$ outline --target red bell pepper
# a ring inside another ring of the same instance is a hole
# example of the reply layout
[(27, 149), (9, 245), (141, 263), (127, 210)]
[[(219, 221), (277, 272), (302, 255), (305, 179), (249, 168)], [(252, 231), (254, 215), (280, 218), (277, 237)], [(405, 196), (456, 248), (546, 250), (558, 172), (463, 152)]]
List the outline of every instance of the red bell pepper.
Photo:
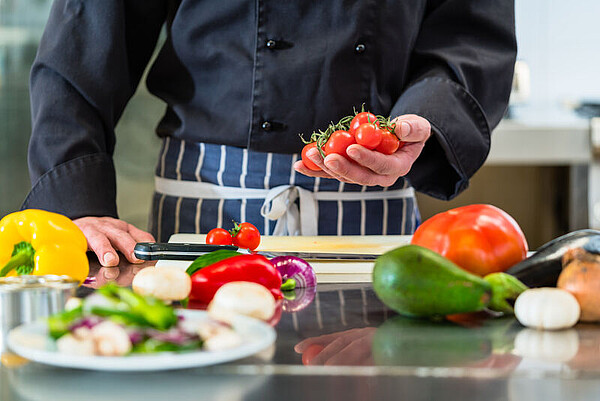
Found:
[(248, 255), (241, 255), (228, 258), (203, 268), (202, 268), (191, 275), (192, 284), (192, 288), (188, 299), (196, 304), (208, 304), (212, 299), (217, 290), (223, 285), (230, 282), (239, 281), (243, 281), (254, 282), (262, 285), (268, 289), (277, 300), (283, 297), (280, 288), (282, 284), (281, 275), (267, 258), (261, 255), (255, 254)]

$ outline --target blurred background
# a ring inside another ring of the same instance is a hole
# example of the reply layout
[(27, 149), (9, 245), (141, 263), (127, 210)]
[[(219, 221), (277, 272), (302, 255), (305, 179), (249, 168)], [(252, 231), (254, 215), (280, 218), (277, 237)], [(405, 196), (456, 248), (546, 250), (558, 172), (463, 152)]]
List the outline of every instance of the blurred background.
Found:
[[(597, 17), (600, 13), (600, 2), (593, 0), (516, 0), (516, 19), (519, 50), (517, 71), (509, 114), (494, 133), (490, 157), (483, 168), (474, 176), (470, 188), (452, 202), (442, 202), (423, 196), (418, 197), (424, 219), (442, 210), (461, 205), (475, 203), (491, 203), (509, 212), (523, 228), (532, 248), (573, 229), (588, 227), (600, 228), (600, 178), (597, 155), (599, 130), (595, 130), (596, 103), (600, 98), (600, 30), (597, 26)], [(0, 217), (19, 208), (30, 187), (27, 165), (27, 145), (31, 129), (28, 88), (29, 68), (34, 58), (52, 0), (0, 0)], [(147, 93), (145, 84), (141, 84), (118, 125), (115, 161), (117, 170), (118, 206), (121, 218), (146, 229), (153, 185), (153, 175), (159, 140), (154, 134), (154, 128), (163, 111), (163, 105)]]

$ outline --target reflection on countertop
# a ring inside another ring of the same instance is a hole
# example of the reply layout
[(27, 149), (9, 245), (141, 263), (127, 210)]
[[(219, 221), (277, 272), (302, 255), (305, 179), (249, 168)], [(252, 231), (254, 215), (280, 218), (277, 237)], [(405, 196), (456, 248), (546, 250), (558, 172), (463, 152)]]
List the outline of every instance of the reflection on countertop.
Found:
[[(34, 363), (17, 366), (3, 366), (0, 371), (2, 400), (74, 400), (137, 399), (141, 400), (195, 398), (215, 400), (280, 400), (284, 393), (286, 399), (397, 399), (399, 394), (425, 399), (487, 399), (568, 400), (591, 399), (600, 392), (600, 325), (582, 324), (566, 331), (544, 332), (524, 328), (511, 317), (493, 319), (483, 314), (453, 316), (452, 320), (434, 321), (412, 319), (396, 315), (377, 299), (370, 284), (320, 284), (313, 300), (306, 308), (292, 313), (284, 312), (276, 328), (278, 337), (274, 348), (255, 356), (223, 365), (177, 371), (138, 373), (92, 372), (48, 367)], [(94, 261), (92, 265), (93, 282), (77, 291), (82, 297), (109, 280), (128, 286), (136, 272), (155, 263), (136, 264), (122, 263), (117, 267), (104, 268)]]

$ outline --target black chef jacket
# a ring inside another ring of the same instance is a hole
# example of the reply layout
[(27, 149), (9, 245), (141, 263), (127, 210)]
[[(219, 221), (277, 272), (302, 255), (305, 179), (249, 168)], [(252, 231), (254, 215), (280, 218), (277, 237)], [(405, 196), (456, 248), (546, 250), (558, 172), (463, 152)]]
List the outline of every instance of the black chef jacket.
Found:
[(29, 165), (33, 187), (22, 207), (57, 211), (73, 218), (85, 216), (117, 216), (115, 172), (112, 157), (115, 145), (114, 127), (138, 84), (155, 47), (163, 24), (168, 35), (146, 79), (149, 91), (165, 101), (166, 111), (156, 130), (158, 135), (248, 148), (253, 150), (286, 153), (299, 152), (302, 146), (298, 133), (309, 133), (365, 104), (370, 111), (394, 117), (412, 112), (430, 121), (434, 134), (407, 176), (415, 189), (446, 200), (466, 188), (469, 179), (486, 159), (490, 145), (490, 132), (503, 116), (509, 95), (516, 52), (514, 29), (514, 5), (512, 0), (330, 0), (326, 1), (276, 0), (55, 0), (31, 73), (31, 95), (33, 128), (29, 150)]

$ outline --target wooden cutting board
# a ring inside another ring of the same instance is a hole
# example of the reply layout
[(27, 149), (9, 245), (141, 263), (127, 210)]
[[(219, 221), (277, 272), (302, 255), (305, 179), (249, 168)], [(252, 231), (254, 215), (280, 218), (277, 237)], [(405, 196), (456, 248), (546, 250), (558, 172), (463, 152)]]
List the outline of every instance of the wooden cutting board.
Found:
[[(381, 254), (387, 251), (409, 243), (412, 236), (263, 236), (258, 251), (273, 251), (284, 252), (288, 251), (299, 252), (367, 253)], [(314, 261), (309, 261), (317, 274), (318, 282), (324, 283), (341, 282), (370, 282), (374, 262), (334, 261)], [(202, 234), (173, 234), (168, 242), (183, 243), (204, 243), (206, 235)], [(192, 262), (186, 261), (174, 261), (160, 260), (156, 266), (175, 265), (185, 269)]]

